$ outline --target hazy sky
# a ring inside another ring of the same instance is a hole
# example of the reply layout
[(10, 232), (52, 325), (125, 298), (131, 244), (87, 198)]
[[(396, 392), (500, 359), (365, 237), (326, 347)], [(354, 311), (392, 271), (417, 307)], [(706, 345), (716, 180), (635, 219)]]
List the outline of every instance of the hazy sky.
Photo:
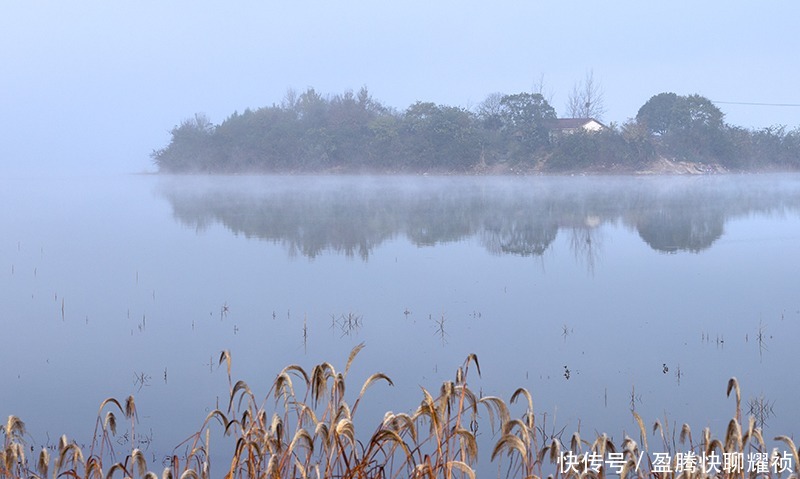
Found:
[[(716, 101), (800, 104), (800, 40), (797, 36), (798, 2), (681, 1), (661, 2), (636, 1), (594, 2), (346, 1), (309, 2), (105, 1), (70, 2), (7, 0), (0, 5), (0, 172), (29, 173), (56, 171), (119, 173), (153, 170), (150, 152), (167, 144), (171, 127), (196, 112), (204, 112), (217, 124), (234, 111), (279, 103), (287, 88), (313, 87), (326, 94), (367, 86), (375, 98), (400, 110), (418, 100), (473, 108), (491, 92), (514, 93), (530, 90), (542, 78), (556, 111), (563, 116), (569, 90), (591, 70), (604, 89), (607, 122), (625, 122), (653, 95), (667, 90), (680, 94), (698, 93)], [(775, 125), (800, 126), (800, 108), (719, 104), (729, 123), (749, 127)]]

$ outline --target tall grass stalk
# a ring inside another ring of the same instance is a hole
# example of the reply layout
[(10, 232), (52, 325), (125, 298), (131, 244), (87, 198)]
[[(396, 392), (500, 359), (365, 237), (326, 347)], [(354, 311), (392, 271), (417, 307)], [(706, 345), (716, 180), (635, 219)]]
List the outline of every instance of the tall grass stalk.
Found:
[[(589, 441), (574, 432), (568, 445), (561, 442), (560, 435), (546, 435), (544, 426), (537, 427), (532, 396), (525, 388), (516, 389), (507, 402), (496, 396), (478, 397), (469, 387), (468, 379), (473, 369), (480, 376), (479, 359), (472, 353), (456, 371), (454, 379), (441, 384), (436, 394), (422, 387), (420, 404), (409, 412), (387, 412), (369, 433), (356, 432), (355, 417), (368, 391), (379, 384), (393, 386), (392, 380), (380, 371), (369, 376), (357, 391), (348, 391), (350, 367), (363, 347), (363, 343), (352, 350), (342, 371), (326, 361), (309, 369), (290, 364), (278, 373), (264, 398), (258, 398), (244, 380), (233, 381), (231, 353), (223, 350), (218, 363), (226, 365), (228, 384), (227, 408), (210, 411), (197, 431), (176, 447), (188, 450), (185, 456), (172, 455), (160, 476), (149, 470), (144, 454), (135, 447), (136, 405), (132, 396), (123, 402), (111, 397), (101, 401), (87, 457), (77, 443), (62, 435), (53, 458), (45, 447), (36, 458), (26, 456), (25, 423), (11, 415), (2, 430), (4, 437), (0, 458), (0, 479), (55, 478), (200, 478), (222, 477), (226, 479), (277, 478), (427, 479), (477, 478), (476, 467), (479, 455), (478, 423), (488, 421), (494, 443), (490, 453), (500, 477), (570, 479), (605, 479), (607, 475), (629, 479), (751, 479), (757, 475), (747, 469), (714, 471), (707, 468), (706, 457), (755, 453), (768, 455), (771, 464), (780, 458), (777, 448), (769, 451), (754, 417), (742, 427), (739, 382), (732, 378), (726, 393), (736, 392), (736, 408), (723, 436), (715, 439), (706, 427), (696, 442), (687, 423), (680, 428), (680, 442), (685, 451), (701, 458), (695, 470), (680, 470), (676, 445), (665, 423), (656, 420), (650, 433), (661, 437), (660, 449), (650, 451), (644, 419), (632, 412), (640, 433), (638, 442), (627, 435), (616, 445), (605, 432)], [(117, 435), (117, 413), (130, 421), (131, 449), (118, 458), (111, 439)], [(219, 434), (230, 436), (234, 448), (216, 468), (212, 475), (210, 443)], [(784, 444), (795, 468), (799, 466), (797, 448), (789, 435), (774, 438)], [(757, 476), (771, 479), (797, 479), (795, 472), (780, 473), (771, 469)], [(667, 466), (653, 462), (653, 454), (666, 452), (672, 458)]]

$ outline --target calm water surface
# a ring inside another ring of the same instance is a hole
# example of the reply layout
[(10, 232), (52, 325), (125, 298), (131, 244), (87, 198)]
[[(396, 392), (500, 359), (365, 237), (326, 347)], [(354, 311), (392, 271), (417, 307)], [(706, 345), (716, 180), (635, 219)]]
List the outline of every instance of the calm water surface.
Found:
[(478, 354), (482, 375), (469, 378), (474, 390), (508, 399), (517, 386), (531, 390), (537, 415), (549, 432), (606, 432), (619, 441), (625, 431), (633, 435), (632, 407), (649, 423), (659, 419), (723, 433), (736, 405), (724, 395), (728, 377), (739, 377), (745, 404), (766, 404), (765, 436), (800, 433), (800, 385), (793, 371), (800, 328), (800, 299), (796, 285), (800, 264), (800, 176), (657, 178), (494, 178), (230, 177), (6, 178), (0, 193), (0, 295), (3, 346), (0, 350), (0, 415), (16, 414), (26, 421), (32, 446), (54, 444), (63, 432), (83, 443), (90, 440), (99, 403), (107, 397), (137, 397), (139, 444), (157, 463), (200, 425), (209, 409), (227, 404), (226, 368), (216, 366), (221, 349), (232, 352), (234, 380), (243, 379), (262, 397), (282, 367), (294, 363), (309, 368), (325, 360), (342, 369), (352, 346), (366, 342), (350, 374), (354, 395), (366, 377), (379, 370), (392, 378), (395, 387), (377, 383), (367, 394), (362, 415), (364, 435), (371, 432), (386, 410), (411, 412), (421, 399), (420, 386), (436, 391), (470, 353)]

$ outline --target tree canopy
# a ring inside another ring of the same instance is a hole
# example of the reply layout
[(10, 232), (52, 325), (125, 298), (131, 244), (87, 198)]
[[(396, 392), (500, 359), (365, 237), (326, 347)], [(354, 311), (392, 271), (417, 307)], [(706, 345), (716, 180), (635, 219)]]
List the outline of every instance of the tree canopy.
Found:
[(650, 98), (638, 111), (636, 119), (645, 125), (655, 134), (662, 135), (679, 131), (686, 131), (696, 129), (721, 130), (724, 126), (724, 114), (711, 101), (706, 98), (696, 94), (685, 96), (680, 96), (673, 93), (661, 93)]
[(723, 112), (701, 94), (679, 95), (667, 91), (653, 96), (638, 110), (636, 117), (619, 127), (613, 124), (599, 132), (579, 131), (565, 132), (557, 128), (556, 111), (540, 93), (491, 94), (473, 110), (420, 101), (399, 112), (374, 99), (366, 88), (334, 95), (322, 95), (312, 87), (300, 93), (289, 89), (281, 103), (233, 114), (216, 126), (205, 115), (197, 114), (173, 127), (169, 144), (151, 154), (161, 172), (237, 173), (242, 172), (423, 172), (456, 173), (492, 171), (633, 171), (658, 158), (714, 164), (730, 169), (761, 168), (800, 169), (800, 130), (777, 126), (753, 131), (725, 124)]
[(662, 152), (668, 152), (675, 156), (683, 158), (696, 157), (707, 160), (721, 160), (733, 166), (735, 156), (727, 129), (722, 111), (708, 99), (697, 94), (682, 96), (672, 93), (662, 93), (652, 97), (639, 109), (636, 119), (652, 133), (660, 137), (659, 141)]

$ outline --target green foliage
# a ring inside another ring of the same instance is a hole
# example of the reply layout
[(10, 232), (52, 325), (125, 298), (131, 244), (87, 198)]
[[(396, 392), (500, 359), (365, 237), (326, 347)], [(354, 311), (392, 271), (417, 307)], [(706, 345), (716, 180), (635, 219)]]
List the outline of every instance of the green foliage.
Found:
[(730, 160), (732, 152), (731, 144), (725, 130), (724, 115), (711, 101), (704, 97), (696, 94), (685, 96), (680, 96), (673, 93), (662, 93), (654, 96), (640, 108), (637, 114), (637, 121), (660, 138), (659, 144), (662, 155), (693, 161), (718, 162), (726, 166), (735, 166)]
[(643, 124), (654, 134), (663, 135), (673, 134), (690, 131), (713, 131), (720, 130), (724, 127), (723, 114), (709, 99), (696, 94), (685, 96), (679, 96), (674, 93), (662, 93), (654, 96), (639, 109), (636, 119)]
[(435, 165), (451, 170), (462, 171), (476, 162), (479, 151), (475, 135), (475, 119), (472, 113), (461, 108), (437, 105), (427, 102), (417, 102), (406, 110), (402, 120), (401, 132), (406, 160), (406, 165), (415, 168), (429, 168)]
[(679, 97), (674, 93), (661, 93), (650, 98), (638, 111), (636, 118), (637, 122), (645, 126), (651, 132), (658, 135), (663, 135), (672, 129), (673, 114)]
[(214, 135), (215, 129), (206, 116), (198, 113), (193, 118), (185, 120), (178, 126), (174, 127), (171, 131), (172, 138), (170, 143), (166, 148), (152, 152), (152, 157), (161, 170), (170, 172), (175, 171), (188, 171), (192, 172), (211, 171), (217, 160), (218, 150)]
[(683, 96), (668, 92), (653, 96), (639, 110), (634, 121), (596, 133), (584, 132), (573, 135), (557, 135), (550, 129), (557, 113), (539, 93), (491, 94), (472, 112), (467, 109), (418, 101), (400, 113), (373, 99), (366, 88), (326, 97), (311, 88), (299, 94), (290, 89), (281, 104), (233, 114), (217, 126), (200, 113), (173, 128), (169, 144), (151, 155), (159, 171), (180, 173), (305, 172), (335, 171), (352, 172), (422, 172), (453, 173), (479, 171), (497, 164), (523, 171), (542, 167), (557, 170), (633, 171), (660, 156), (669, 159), (718, 164), (733, 170), (752, 168), (800, 169), (800, 129), (787, 131), (785, 127), (772, 127), (753, 131), (726, 125), (723, 113), (708, 99), (698, 94)]
[(556, 118), (555, 110), (551, 107), (541, 94), (519, 93), (520, 94), (506, 95), (500, 100), (502, 121), (505, 128), (520, 129), (528, 127), (542, 125), (544, 121)]
[(524, 157), (549, 144), (549, 131), (546, 121), (556, 119), (556, 112), (548, 103), (541, 94), (520, 93), (502, 97), (500, 101), (500, 121), (502, 128), (512, 140), (516, 147), (513, 151), (514, 155)]
[(770, 166), (782, 169), (800, 169), (800, 127), (787, 131), (786, 126), (776, 125), (752, 131), (741, 128), (730, 127), (727, 131), (728, 140), (731, 145), (731, 162), (742, 168), (756, 168), (760, 166)]
[(693, 94), (685, 97), (678, 97), (678, 101), (675, 103), (673, 111), (673, 124), (675, 128), (685, 130), (698, 130), (702, 129), (715, 130), (719, 130), (724, 127), (723, 114), (710, 100), (697, 94)]
[(635, 121), (629, 121), (622, 125), (621, 134), (628, 147), (629, 160), (633, 165), (640, 166), (654, 158), (655, 154), (655, 145), (652, 136), (645, 126)]
[(639, 163), (649, 154), (634, 141), (628, 140), (621, 134), (611, 129), (598, 132), (581, 131), (564, 135), (556, 141), (551, 155), (547, 163), (548, 168), (554, 170), (604, 170), (611, 171), (626, 169)]

